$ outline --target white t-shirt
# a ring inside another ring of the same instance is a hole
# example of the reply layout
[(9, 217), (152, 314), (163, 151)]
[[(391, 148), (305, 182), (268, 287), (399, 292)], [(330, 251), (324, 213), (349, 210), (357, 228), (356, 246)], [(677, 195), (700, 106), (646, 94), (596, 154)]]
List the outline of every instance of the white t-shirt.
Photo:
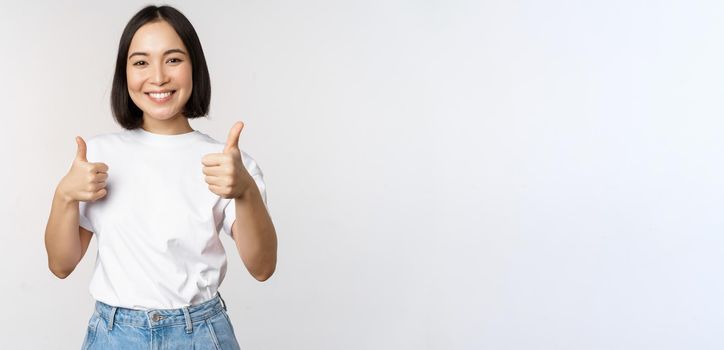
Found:
[[(98, 251), (89, 290), (94, 299), (115, 306), (144, 310), (152, 308), (165, 309), (199, 304), (214, 297), (226, 273), (227, 260), (225, 250), (218, 235), (219, 229), (231, 237), (231, 227), (235, 219), (235, 200), (222, 198), (211, 191), (204, 179), (202, 159), (205, 154), (223, 152), (224, 144), (197, 130), (180, 135), (164, 135), (152, 133), (141, 128), (97, 135), (86, 140), (88, 161), (108, 164), (107, 194), (96, 202), (79, 202), (79, 225), (96, 234)], [(258, 186), (266, 206), (266, 194), (262, 171), (252, 157), (242, 151), (243, 164)]]

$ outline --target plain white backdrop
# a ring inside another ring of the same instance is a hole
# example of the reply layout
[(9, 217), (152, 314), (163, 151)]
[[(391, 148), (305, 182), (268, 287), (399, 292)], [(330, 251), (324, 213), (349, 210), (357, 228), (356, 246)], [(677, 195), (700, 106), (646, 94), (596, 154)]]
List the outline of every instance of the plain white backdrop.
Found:
[[(221, 289), (243, 349), (722, 349), (724, 318), (724, 188), (723, 183), (724, 3), (717, 1), (481, 1), (430, 0), (320, 1), (171, 1), (195, 26), (203, 45), (213, 82), (210, 118), (191, 122), (193, 127), (224, 141), (235, 120), (246, 122), (239, 146), (257, 159), (265, 175), (269, 208), (279, 237), (278, 266), (273, 278), (260, 284), (247, 273), (229, 237), (222, 237), (230, 265)], [(109, 95), (118, 41), (127, 20), (147, 2), (49, 1), (3, 2), (0, 6), (0, 99), (2, 125), (0, 218), (2, 222), (0, 338), (5, 349), (78, 349), (94, 304), (87, 290), (97, 246), (95, 238), (79, 267), (64, 281), (49, 272), (43, 238), (54, 188), (69, 168), (77, 148), (73, 137), (121, 130), (110, 114)]]

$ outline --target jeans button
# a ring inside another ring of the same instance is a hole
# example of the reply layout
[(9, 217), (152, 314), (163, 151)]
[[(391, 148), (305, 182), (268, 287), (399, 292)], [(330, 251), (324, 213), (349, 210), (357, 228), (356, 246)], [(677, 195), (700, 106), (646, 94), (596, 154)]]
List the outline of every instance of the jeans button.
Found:
[(155, 322), (157, 322), (162, 319), (162, 316), (158, 314), (153, 314), (152, 319)]

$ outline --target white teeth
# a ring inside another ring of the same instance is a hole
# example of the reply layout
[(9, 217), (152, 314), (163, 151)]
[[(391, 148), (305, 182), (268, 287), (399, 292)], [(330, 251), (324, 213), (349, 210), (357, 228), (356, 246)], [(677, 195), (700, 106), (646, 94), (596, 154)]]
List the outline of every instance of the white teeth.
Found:
[(167, 92), (165, 93), (149, 93), (150, 96), (155, 99), (163, 99), (171, 95), (171, 92)]

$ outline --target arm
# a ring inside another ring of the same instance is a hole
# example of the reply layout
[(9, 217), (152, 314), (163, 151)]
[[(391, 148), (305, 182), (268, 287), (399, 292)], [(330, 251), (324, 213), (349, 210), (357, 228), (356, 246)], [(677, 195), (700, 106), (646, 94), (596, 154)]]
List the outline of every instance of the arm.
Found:
[(79, 226), (79, 202), (64, 196), (56, 189), (54, 196), (50, 213), (45, 232), (45, 245), (48, 256), (48, 265), (51, 272), (60, 279), (64, 279), (71, 274), (84, 255), (87, 249), (92, 236), (91, 232)]
[(62, 279), (66, 278), (75, 268), (84, 255), (92, 237), (91, 232), (79, 226), (79, 201), (94, 201), (103, 197), (107, 194), (106, 185), (108, 166), (104, 163), (89, 163), (86, 156), (87, 148), (85, 141), (78, 136), (76, 142), (78, 146), (76, 156), (69, 171), (60, 182), (56, 188), (48, 221), (45, 232), (45, 244), (48, 257), (48, 266), (52, 273)]
[(276, 266), (277, 244), (276, 232), (259, 189), (254, 179), (246, 169), (238, 144), (239, 137), (244, 125), (243, 122), (237, 122), (231, 129), (222, 153), (207, 154), (202, 158), (203, 172), (210, 191), (224, 198), (233, 198), (235, 206), (234, 210), (235, 220), (231, 226), (231, 235), (235, 242), (239, 253), (248, 271), (259, 281), (265, 281), (274, 273)]
[(237, 249), (248, 271), (259, 281), (266, 281), (274, 272), (276, 267), (277, 251), (277, 239), (275, 229), (257, 186), (249, 186), (241, 197), (234, 198), (236, 219), (232, 225), (232, 236), (236, 244)]

